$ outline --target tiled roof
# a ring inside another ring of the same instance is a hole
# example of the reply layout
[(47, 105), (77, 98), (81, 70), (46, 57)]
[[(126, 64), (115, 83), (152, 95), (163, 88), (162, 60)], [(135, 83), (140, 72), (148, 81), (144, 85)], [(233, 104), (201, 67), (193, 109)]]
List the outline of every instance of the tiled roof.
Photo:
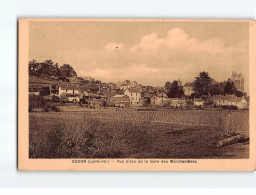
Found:
[(51, 88), (58, 88), (58, 84), (50, 83), (52, 84), (48, 83), (44, 83), (30, 82), (29, 84), (29, 88), (37, 88), (50, 87), (51, 85)]
[(60, 83), (60, 86), (62, 90), (80, 90), (80, 87), (78, 85), (70, 83)]
[(122, 95), (118, 94), (112, 97), (117, 98), (121, 98), (127, 95)]
[(47, 84), (51, 84), (49, 83), (54, 84), (58, 84), (59, 82), (53, 79), (49, 78), (45, 78), (35, 77), (29, 76), (29, 83), (34, 83)]
[(201, 98), (195, 98), (195, 101), (198, 102), (203, 102), (205, 101)]
[(82, 95), (79, 93), (66, 93), (66, 97), (78, 96)]
[(229, 101), (232, 102), (241, 102), (243, 98), (244, 97), (240, 97), (232, 96), (234, 97), (230, 97)]
[(168, 98), (167, 101), (178, 103), (182, 103), (186, 102), (186, 99), (180, 98)]
[(127, 90), (131, 93), (140, 93), (142, 91), (140, 89), (136, 88), (128, 88)]

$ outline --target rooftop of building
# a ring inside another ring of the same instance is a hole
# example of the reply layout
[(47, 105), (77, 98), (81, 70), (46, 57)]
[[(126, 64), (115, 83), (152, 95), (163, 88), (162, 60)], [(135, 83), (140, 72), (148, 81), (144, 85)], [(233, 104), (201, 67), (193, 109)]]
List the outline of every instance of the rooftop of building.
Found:
[(129, 88), (125, 90), (128, 90), (129, 93), (140, 93), (141, 91), (141, 89), (137, 88)]
[(216, 100), (225, 100), (231, 102), (240, 102), (245, 98), (243, 97), (238, 97), (233, 94), (234, 95), (225, 95), (227, 96), (219, 95), (215, 95), (212, 97)]

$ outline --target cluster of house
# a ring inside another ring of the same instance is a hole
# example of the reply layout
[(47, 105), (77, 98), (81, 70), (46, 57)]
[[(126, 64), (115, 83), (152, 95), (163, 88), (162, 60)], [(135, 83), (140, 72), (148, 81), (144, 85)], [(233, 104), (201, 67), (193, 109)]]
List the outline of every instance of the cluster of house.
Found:
[[(205, 101), (201, 98), (195, 98), (191, 101), (186, 98), (168, 98), (163, 87), (159, 87), (143, 86), (139, 84), (135, 81), (131, 81), (127, 80), (121, 82), (115, 83), (99, 83), (99, 93), (92, 93), (82, 85), (80, 84), (69, 82), (60, 82), (54, 81), (50, 82), (46, 80), (42, 82), (35, 81), (34, 82), (32, 78), (29, 83), (29, 94), (39, 95), (45, 93), (49, 96), (56, 96), (63, 100), (67, 102), (80, 102), (85, 103), (89, 106), (95, 107), (103, 105), (104, 101), (106, 105), (119, 107), (138, 106), (150, 105), (153, 106), (165, 106), (178, 108), (179, 107), (184, 107), (188, 104), (193, 105), (196, 107), (204, 107), (207, 101), (209, 104), (209, 99)], [(237, 97), (234, 95), (227, 95), (225, 96), (220, 95), (211, 97), (211, 102), (213, 105), (220, 106), (236, 106), (240, 109), (247, 108), (248, 106), (248, 100), (243, 97)], [(183, 89), (185, 97), (189, 97), (194, 92), (192, 82), (184, 83)], [(232, 77), (238, 86), (239, 89), (243, 89), (243, 77), (239, 74), (233, 72)], [(178, 79), (178, 84), (182, 87), (182, 82)], [(108, 93), (100, 93), (105, 90)]]
[[(62, 83), (57, 86), (53, 84), (50, 87), (50, 95), (58, 96), (59, 98), (68, 102), (82, 102), (87, 103), (89, 107), (99, 107), (103, 105), (103, 101), (107, 102), (109, 105), (118, 107), (141, 106), (146, 105), (157, 106), (161, 107), (165, 106), (177, 108), (184, 107), (188, 104), (188, 100), (185, 98), (168, 98), (165, 93), (160, 93), (157, 95), (148, 95), (143, 94), (141, 88), (126, 88), (123, 94), (117, 94), (113, 96), (109, 97), (88, 92), (81, 87), (75, 84), (67, 83)], [(238, 97), (234, 95), (228, 95), (224, 96), (220, 95), (212, 96), (213, 104), (217, 106), (236, 106), (240, 109), (247, 108), (248, 106), (248, 101), (243, 97)], [(195, 98), (191, 101), (195, 107), (204, 107), (205, 101), (201, 98)], [(38, 87), (36, 88), (32, 83), (30, 86), (30, 94), (39, 95), (40, 91)]]
[(125, 80), (123, 81), (119, 81), (116, 85), (116, 87), (120, 89), (121, 90), (125, 91), (126, 89), (131, 88), (141, 87), (141, 85), (140, 85), (135, 81)]

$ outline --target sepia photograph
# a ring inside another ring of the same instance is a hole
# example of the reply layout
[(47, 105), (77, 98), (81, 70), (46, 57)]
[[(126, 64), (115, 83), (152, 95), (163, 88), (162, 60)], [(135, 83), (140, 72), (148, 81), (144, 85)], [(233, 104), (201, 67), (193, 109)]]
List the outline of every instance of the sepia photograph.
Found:
[[(180, 162), (190, 164), (197, 163), (197, 159), (213, 160), (250, 159), (251, 146), (250, 127), (250, 89), (252, 84), (249, 79), (250, 65), (250, 25), (255, 24), (251, 21), (206, 20), (108, 20), (23, 19), (19, 20), (19, 57), (22, 61), (19, 65), (20, 74), (19, 87), (19, 105), (23, 105), (19, 110), (26, 121), (20, 120), (27, 127), (19, 130), (19, 139), (27, 142), (19, 147), (21, 156), (26, 155), (28, 160), (51, 160), (66, 159), (73, 163), (81, 162), (88, 163), (85, 159), (91, 159), (91, 162), (107, 163), (143, 163), (145, 159), (152, 159), (150, 163)], [(133, 159), (128, 162), (121, 159)]]
[(255, 0), (160, 0), (131, 0), (127, 1), (113, 0), (73, 0), (46, 0), (42, 1), (24, 0), (0, 1), (0, 40), (1, 77), (0, 112), (0, 195), (13, 191), (29, 194), (67, 194), (85, 192), (92, 194), (135, 194), (142, 192), (148, 195), (157, 193), (164, 194), (174, 193), (179, 195), (196, 192), (219, 194), (248, 194), (246, 189), (256, 188), (256, 23)]

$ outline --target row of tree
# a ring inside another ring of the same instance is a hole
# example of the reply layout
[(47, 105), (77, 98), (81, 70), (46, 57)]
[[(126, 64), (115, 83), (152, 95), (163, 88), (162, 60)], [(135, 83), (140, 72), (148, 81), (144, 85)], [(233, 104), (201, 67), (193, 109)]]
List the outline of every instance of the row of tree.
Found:
[(166, 85), (164, 86), (167, 91), (167, 96), (170, 98), (180, 98), (184, 96), (184, 92), (182, 87), (183, 86), (179, 85), (178, 81), (174, 80), (172, 83), (168, 81), (164, 84)]
[[(199, 72), (201, 73), (197, 76), (192, 84), (194, 93), (190, 95), (193, 97), (199, 97), (211, 95), (225, 95), (230, 94), (228, 95), (234, 94), (239, 97), (243, 96), (244, 94), (236, 89), (235, 85), (230, 78), (226, 81), (222, 82), (217, 82), (212, 78), (211, 78), (207, 72)], [(179, 98), (184, 97), (184, 93), (183, 88), (175, 79), (171, 84), (168, 80), (165, 84), (165, 88), (167, 92), (167, 96), (170, 98), (174, 98), (178, 97)]]
[(34, 60), (33, 60), (29, 62), (29, 76), (46, 77), (51, 77), (51, 76), (63, 78), (66, 79), (64, 78), (76, 77), (77, 75), (77, 74), (71, 65), (67, 64), (63, 64), (62, 66), (59, 66), (58, 63), (55, 63), (51, 60), (46, 60), (43, 62), (37, 62)]

